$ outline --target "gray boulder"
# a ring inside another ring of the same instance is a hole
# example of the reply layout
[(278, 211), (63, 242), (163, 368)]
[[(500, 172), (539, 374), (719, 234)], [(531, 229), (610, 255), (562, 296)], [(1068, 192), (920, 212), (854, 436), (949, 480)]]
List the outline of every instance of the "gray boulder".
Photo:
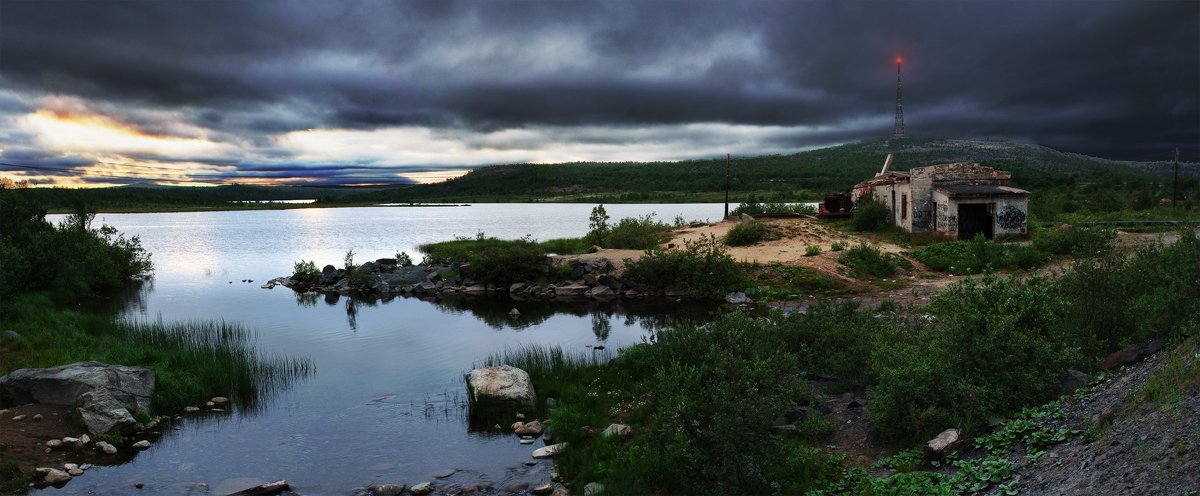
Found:
[(15, 341), (20, 340), (22, 336), (18, 332), (11, 330), (5, 330), (0, 333), (0, 338), (7, 340)]
[(338, 281), (339, 278), (338, 269), (332, 265), (326, 265), (322, 270), (320, 281), (321, 284), (326, 285), (332, 284)]
[(600, 285), (592, 288), (587, 292), (587, 296), (593, 298), (606, 299), (615, 297), (615, 294), (613, 290), (607, 286)]
[(70, 475), (60, 469), (41, 467), (36, 469), (36, 472), (44, 476), (42, 481), (44, 484), (53, 485), (64, 484), (72, 479)]
[(1068, 394), (1088, 385), (1090, 380), (1086, 373), (1073, 369), (1069, 369), (1062, 378), (1058, 387), (1058, 395)]
[(525, 408), (532, 410), (535, 406), (536, 394), (532, 383), (527, 372), (518, 368), (506, 365), (471, 370), (468, 375), (468, 384), (475, 401), (481, 405), (490, 406)]
[(733, 293), (728, 293), (725, 297), (726, 302), (732, 304), (737, 305), (744, 304), (748, 303), (749, 299), (743, 292), (731, 292)]
[(563, 297), (580, 297), (585, 295), (590, 289), (588, 286), (580, 284), (568, 284), (563, 286), (559, 286), (554, 289), (556, 296)]
[(137, 430), (137, 423), (126, 406), (114, 398), (107, 388), (97, 388), (80, 395), (78, 400), (79, 404), (78, 411), (84, 424), (92, 435), (102, 435), (111, 432), (118, 432), (122, 434), (127, 434)]
[(418, 496), (431, 493), (434, 489), (432, 483), (428, 482), (424, 482), (413, 485), (410, 489), (410, 492), (414, 495), (418, 495)]
[(73, 405), (83, 393), (99, 388), (107, 389), (113, 398), (132, 411), (148, 411), (155, 381), (154, 373), (146, 368), (104, 364), (100, 362), (79, 362), (59, 367), (18, 369), (0, 378), (0, 386), (18, 403), (36, 402), (60, 405)]
[(924, 448), (924, 455), (926, 460), (937, 460), (944, 457), (958, 447), (960, 440), (960, 432), (956, 429), (951, 428), (944, 431), (933, 439), (927, 442)]

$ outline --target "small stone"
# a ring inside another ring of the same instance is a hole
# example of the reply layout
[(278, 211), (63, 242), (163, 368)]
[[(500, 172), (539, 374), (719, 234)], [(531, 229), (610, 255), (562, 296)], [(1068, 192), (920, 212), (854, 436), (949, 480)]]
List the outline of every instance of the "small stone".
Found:
[(538, 462), (533, 460), (529, 460), (524, 462), (524, 465), (529, 466), (533, 466), (537, 465)]
[(444, 479), (449, 477), (456, 473), (458, 469), (449, 469), (437, 473), (432, 476), (435, 478), (440, 479)]
[(958, 430), (952, 428), (944, 431), (933, 439), (927, 442), (924, 448), (925, 458), (929, 460), (941, 459), (955, 449), (960, 439), (960, 434)]
[(43, 483), (53, 485), (65, 483), (71, 480), (71, 475), (61, 470), (50, 468), (36, 468), (36, 472), (43, 474)]
[(545, 431), (545, 427), (539, 420), (535, 420), (528, 422), (518, 422), (513, 424), (513, 430), (517, 435), (524, 436), (536, 436)]
[(547, 483), (535, 487), (530, 490), (532, 494), (538, 495), (542, 495), (549, 494), (553, 491), (553, 485)]
[(535, 440), (531, 437), (523, 437), (519, 439), (519, 443), (524, 445), (525, 444), (533, 444)]
[(68, 475), (69, 475), (73, 477), (79, 476), (84, 474), (83, 470), (76, 468), (75, 469), (71, 469), (67, 470)]
[(32, 420), (36, 421), (40, 421), (44, 418), (42, 414), (35, 414), (32, 418)]
[(597, 496), (604, 492), (604, 487), (602, 483), (596, 482), (591, 482), (586, 484), (584, 488), (584, 496)]
[(414, 495), (419, 496), (430, 493), (434, 490), (432, 483), (428, 482), (423, 482), (414, 485), (410, 488), (410, 492)]
[(218, 404), (225, 404), (229, 402), (229, 398), (221, 396), (216, 396), (218, 397), (214, 397), (209, 400), (213, 403)]
[(80, 469), (85, 471), (90, 469), (94, 465), (86, 463), (85, 464), (81, 464), (79, 467)]
[(87, 434), (82, 434), (78, 439), (76, 445), (80, 447), (84, 446), (90, 443), (92, 438)]
[(149, 441), (145, 440), (141, 440), (133, 444), (132, 447), (136, 449), (143, 450), (148, 449), (151, 445)]
[(506, 488), (509, 493), (519, 493), (524, 491), (528, 489), (529, 485), (528, 483), (522, 483), (516, 483), (508, 485)]
[(139, 482), (135, 484), (135, 488), (140, 489), (144, 488), (144, 484)]
[(17, 415), (13, 417), (12, 418), (13, 421), (23, 421), (27, 416), (23, 414), (19, 415)]
[(381, 484), (379, 485), (372, 485), (367, 488), (370, 493), (374, 496), (400, 496), (405, 492), (406, 486), (403, 484)]
[(211, 411), (214, 412), (225, 412), (225, 409), (219, 408), (212, 408)]
[(78, 469), (80, 465), (73, 463), (65, 463), (62, 467), (66, 470)]
[(49, 448), (55, 449), (59, 448), (63, 446), (63, 441), (56, 439), (52, 440), (46, 441), (45, 445)]
[(543, 447), (536, 450), (532, 453), (532, 458), (547, 458), (552, 457), (560, 453), (566, 449), (568, 444), (564, 442)]
[(514, 308), (512, 308), (508, 314), (512, 317), (519, 317), (521, 313), (518, 309)]
[(515, 417), (518, 419), (524, 419), (525, 417), (526, 416), (522, 413), (516, 413)]
[(61, 444), (65, 445), (78, 446), (80, 443), (80, 438), (69, 437), (65, 437), (61, 439)]
[(199, 407), (191, 406), (186, 406), (183, 411), (186, 413), (192, 413), (199, 412), (200, 408)]
[(629, 426), (624, 424), (611, 424), (601, 432), (601, 437), (607, 438), (608, 437), (615, 437), (623, 439), (631, 435), (633, 429)]
[(115, 455), (118, 451), (116, 447), (109, 443), (104, 441), (100, 441), (95, 444), (95, 449), (99, 450), (108, 455)]
[(206, 402), (205, 406), (211, 408), (215, 406), (215, 403), (211, 401), (207, 402)]

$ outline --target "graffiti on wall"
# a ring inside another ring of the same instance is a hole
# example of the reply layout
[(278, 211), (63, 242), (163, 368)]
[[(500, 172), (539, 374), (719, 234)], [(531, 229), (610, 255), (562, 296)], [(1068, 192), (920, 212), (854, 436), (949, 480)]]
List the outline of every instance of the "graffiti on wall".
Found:
[(931, 201), (914, 201), (913, 206), (912, 231), (928, 230), (935, 227), (931, 225), (932, 223), (932, 213), (930, 206)]
[(997, 215), (997, 225), (1002, 228), (1008, 230), (1013, 230), (1025, 227), (1027, 219), (1026, 213), (1022, 210), (1012, 205), (1006, 205), (1004, 209)]

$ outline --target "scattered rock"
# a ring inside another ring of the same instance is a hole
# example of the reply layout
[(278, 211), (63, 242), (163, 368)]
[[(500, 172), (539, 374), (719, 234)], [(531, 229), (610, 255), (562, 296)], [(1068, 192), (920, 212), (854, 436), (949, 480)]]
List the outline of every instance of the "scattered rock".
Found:
[(730, 292), (725, 297), (725, 301), (730, 304), (738, 305), (745, 304), (750, 300), (743, 292)]
[(414, 495), (418, 496), (430, 493), (434, 490), (432, 483), (428, 482), (423, 482), (414, 485), (410, 488), (410, 492)]
[(104, 441), (100, 441), (95, 444), (95, 449), (101, 451), (105, 454), (110, 455), (115, 455), (118, 451), (116, 447), (109, 443)]
[(622, 439), (629, 437), (633, 431), (630, 426), (623, 424), (616, 424), (614, 423), (605, 428), (600, 435), (602, 438), (615, 437)]
[(84, 471), (78, 468), (74, 468), (72, 469), (67, 469), (67, 474), (73, 477), (77, 477), (78, 476), (83, 475)]
[(560, 286), (554, 288), (554, 295), (560, 297), (580, 297), (586, 295), (591, 288), (582, 284), (572, 284), (574, 283)]
[(586, 484), (584, 488), (584, 496), (598, 496), (604, 492), (604, 487), (602, 483), (596, 482), (591, 482)]
[(535, 440), (534, 438), (530, 437), (523, 437), (519, 439), (519, 444), (533, 444)]
[(284, 479), (270, 483), (262, 484), (229, 494), (226, 496), (266, 496), (278, 494), (287, 491), (291, 490), (290, 486)]
[(553, 491), (554, 487), (552, 484), (548, 483), (533, 487), (530, 491), (532, 494), (539, 495), (544, 495), (549, 494)]
[(435, 478), (440, 479), (444, 479), (449, 477), (456, 473), (458, 469), (449, 469), (437, 473), (432, 476)]
[(143, 450), (148, 449), (151, 445), (149, 441), (145, 440), (141, 440), (133, 444), (132, 447), (136, 449)]
[[(509, 315), (511, 317), (519, 317), (521, 313), (518, 309), (514, 308), (510, 310)], [(513, 285), (516, 286), (516, 284)]]
[(1069, 394), (1083, 387), (1087, 386), (1089, 382), (1089, 378), (1086, 373), (1073, 369), (1068, 369), (1065, 373), (1058, 387), (1058, 394), (1061, 395)]
[(927, 460), (935, 460), (940, 459), (955, 449), (960, 439), (960, 434), (958, 430), (952, 428), (944, 431), (933, 439), (927, 442), (924, 448), (924, 453)]
[(44, 418), (42, 414), (35, 414), (32, 418), (33, 421), (40, 421)]
[(471, 370), (468, 376), (469, 388), (476, 402), (482, 405), (491, 405), (507, 407), (524, 407), (532, 409), (535, 404), (536, 395), (531, 381), (527, 372), (518, 368), (506, 365)]
[(522, 482), (520, 483), (509, 484), (506, 488), (509, 493), (518, 493), (526, 491), (529, 487), (529, 483)]
[(186, 406), (183, 411), (186, 413), (195, 413), (200, 411), (200, 407), (190, 406)]
[(517, 422), (512, 425), (515, 434), (522, 436), (539, 436), (545, 429), (544, 425), (539, 420), (534, 420), (529, 422)]
[(864, 398), (855, 398), (847, 404), (847, 409), (851, 409), (862, 408), (866, 406), (867, 402)]
[(400, 496), (406, 491), (407, 486), (403, 484), (382, 484), (380, 485), (373, 485), (368, 487), (368, 491), (374, 496)]
[(543, 447), (536, 450), (532, 453), (532, 458), (547, 458), (552, 457), (560, 453), (566, 449), (568, 444), (564, 442)]
[(64, 471), (52, 468), (41, 467), (36, 469), (37, 473), (42, 474), (43, 478), (42, 482), (45, 484), (52, 485), (64, 484), (72, 479), (72, 476), (65, 472)]
[(61, 440), (56, 439), (52, 440), (48, 440), (45, 444), (48, 448), (57, 449), (62, 447), (64, 443)]
[(28, 417), (22, 413), (21, 415), (17, 415), (13, 417), (12, 416), (12, 421), (22, 421), (24, 420)]

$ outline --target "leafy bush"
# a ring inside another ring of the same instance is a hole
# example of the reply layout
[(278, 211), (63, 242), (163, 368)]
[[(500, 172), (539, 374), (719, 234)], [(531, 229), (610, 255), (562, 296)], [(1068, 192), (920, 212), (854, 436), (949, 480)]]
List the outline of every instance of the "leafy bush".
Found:
[(291, 278), (297, 281), (308, 283), (314, 282), (320, 277), (321, 273), (317, 268), (314, 261), (301, 260), (294, 263), (294, 269)]
[(912, 256), (933, 270), (958, 274), (976, 274), (991, 270), (1010, 268), (1030, 269), (1042, 266), (1050, 260), (1050, 255), (1033, 246), (1026, 245), (1006, 244), (986, 239), (980, 234), (970, 241), (956, 241), (927, 245), (911, 252)]
[(408, 253), (402, 251), (398, 251), (395, 256), (397, 266), (404, 267), (415, 265), (412, 258)]
[(80, 206), (57, 227), (45, 221), (45, 211), (31, 200), (27, 190), (0, 189), (0, 261), (0, 296), (25, 291), (51, 291), (63, 299), (89, 292), (122, 287), (133, 277), (148, 273), (151, 269), (150, 254), (143, 249), (137, 236), (126, 238), (110, 226), (90, 227), (95, 213)]
[(1077, 257), (1092, 257), (1104, 254), (1110, 250), (1112, 241), (1116, 238), (1116, 233), (1113, 229), (1074, 227), (1065, 229), (1059, 228), (1039, 230), (1033, 241), (1033, 246), (1039, 250), (1054, 255), (1069, 255)]
[(869, 197), (862, 197), (855, 206), (851, 219), (851, 225), (854, 230), (860, 232), (873, 232), (882, 230), (889, 225), (888, 219), (889, 213), (886, 205), (875, 201)]
[(858, 245), (848, 250), (839, 257), (839, 262), (851, 269), (853, 273), (860, 277), (867, 276), (881, 278), (893, 275), (897, 269), (897, 263), (890, 257), (884, 255), (878, 247), (864, 243)]
[(868, 365), (876, 337), (885, 327), (895, 324), (887, 320), (875, 318), (872, 311), (860, 308), (856, 302), (843, 302), (837, 303), (819, 302), (810, 305), (805, 313), (796, 313), (780, 321), (779, 325), (784, 331), (784, 338), (790, 350), (797, 355), (810, 374), (819, 377), (836, 378), (848, 387), (862, 387), (873, 382), (873, 367)]
[(728, 231), (724, 238), (725, 244), (731, 246), (748, 246), (753, 245), (763, 240), (767, 233), (768, 229), (766, 224), (758, 221), (750, 221), (737, 224)]
[(628, 249), (649, 249), (667, 241), (671, 227), (654, 219), (653, 213), (639, 218), (624, 218), (611, 228), (605, 248)]
[(711, 235), (694, 241), (686, 240), (684, 249), (667, 250), (656, 248), (648, 250), (638, 261), (627, 260), (623, 280), (642, 290), (663, 291), (673, 290), (683, 295), (707, 298), (720, 298), (729, 291), (746, 288), (749, 280), (745, 272), (735, 261), (716, 237)]
[(816, 209), (809, 205), (798, 203), (785, 203), (759, 202), (756, 196), (751, 195), (747, 200), (730, 212), (730, 215), (737, 216), (744, 214), (750, 215), (767, 214), (816, 214)]
[(950, 424), (972, 432), (993, 416), (1002, 416), (1019, 406), (1045, 400), (1050, 396), (1063, 370), (1081, 362), (1080, 350), (1074, 339), (1058, 328), (1067, 306), (1045, 279), (1001, 278), (989, 275), (980, 282), (963, 281), (934, 296), (928, 308), (933, 319), (925, 323), (896, 328), (872, 354), (879, 380), (872, 396), (870, 420), (877, 431), (893, 439), (926, 439)]
[(844, 240), (839, 240), (831, 243), (831, 251), (835, 252), (839, 252), (844, 250), (847, 248), (847, 244)]
[(821, 247), (817, 245), (806, 245), (804, 256), (809, 257), (819, 255), (821, 251)]
[(584, 240), (590, 245), (603, 245), (608, 242), (610, 232), (610, 228), (608, 224), (609, 217), (606, 210), (602, 204), (593, 207), (589, 217), (589, 232), (585, 235)]
[(453, 241), (421, 245), (420, 249), (427, 253), (427, 260), (433, 263), (464, 264), (463, 275), (483, 284), (508, 284), (537, 279), (546, 275), (548, 266), (543, 248), (530, 239), (502, 240), (495, 238), (485, 238), (480, 235), (473, 239), (461, 238)]

